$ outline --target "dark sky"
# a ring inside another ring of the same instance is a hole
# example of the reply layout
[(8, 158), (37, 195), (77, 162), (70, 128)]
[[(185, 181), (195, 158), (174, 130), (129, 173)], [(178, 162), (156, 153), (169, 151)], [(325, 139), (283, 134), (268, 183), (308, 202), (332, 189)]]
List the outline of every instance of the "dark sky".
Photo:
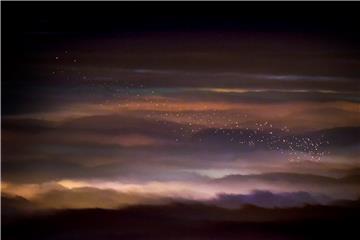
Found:
[[(214, 67), (228, 70), (241, 69), (252, 71), (271, 71), (295, 73), (333, 74), (342, 77), (359, 78), (359, 35), (357, 24), (359, 18), (356, 12), (357, 3), (331, 3), (327, 4), (315, 3), (210, 3), (147, 3), (89, 3), (85, 5), (80, 3), (5, 3), (3, 14), (3, 58), (3, 76), (4, 100), (8, 103), (3, 105), (3, 114), (14, 111), (19, 108), (27, 108), (28, 100), (38, 93), (32, 86), (36, 84), (55, 84), (47, 79), (40, 64), (54, 62), (49, 59), (58, 51), (71, 47), (78, 50), (76, 54), (82, 55), (84, 51), (90, 50), (89, 56), (84, 57), (87, 63), (96, 65), (102, 62), (109, 66), (110, 59), (106, 52), (117, 48), (128, 53), (154, 53), (158, 59), (125, 59), (120, 63), (125, 67), (131, 65), (162, 68), (202, 68), (206, 70)], [(166, 55), (172, 52), (177, 53), (203, 51), (214, 55), (214, 59), (195, 57), (191, 62), (185, 57), (168, 62)], [(300, 58), (304, 61), (287, 64), (286, 60), (279, 63), (271, 57), (275, 54), (284, 54), (284, 50), (289, 55), (294, 52), (294, 58)], [(329, 88), (339, 88), (352, 89), (357, 86), (356, 82), (326, 83)], [(304, 53), (304, 48), (309, 46), (308, 51), (320, 51), (312, 53), (318, 58), (338, 58), (347, 63), (316, 61), (310, 53)], [(252, 57), (264, 54), (265, 50), (270, 57), (263, 62), (254, 62)], [(229, 56), (234, 51), (245, 51), (246, 60), (241, 55)], [(123, 41), (127, 45), (122, 47), (115, 43)], [(95, 46), (104, 42), (108, 46)], [(334, 69), (335, 64), (345, 65)], [(130, 44), (135, 40), (140, 44)], [(317, 49), (320, 44), (324, 49)]]
[[(359, 174), (359, 103), (360, 47), (358, 4), (354, 3), (144, 3), (14, 3), (2, 3), (2, 182), (5, 192), (20, 195), (48, 206), (54, 203), (47, 198), (59, 194), (66, 196), (64, 206), (77, 207), (96, 206), (96, 196), (108, 195), (104, 189), (113, 189), (112, 198), (101, 206), (112, 207), (126, 195), (125, 203), (147, 202), (155, 196), (208, 199), (221, 192), (232, 194), (247, 194), (255, 190), (278, 192), (304, 191), (314, 195), (323, 194), (332, 199), (353, 198), (358, 196), (359, 183), (353, 175)], [(78, 190), (90, 200), (82, 206)]]

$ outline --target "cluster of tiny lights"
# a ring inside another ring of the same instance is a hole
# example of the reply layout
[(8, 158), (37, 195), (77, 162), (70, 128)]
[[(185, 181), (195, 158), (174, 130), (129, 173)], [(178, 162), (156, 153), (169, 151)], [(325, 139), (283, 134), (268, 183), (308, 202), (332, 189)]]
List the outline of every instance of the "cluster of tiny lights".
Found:
[[(207, 103), (197, 106), (198, 110), (184, 109), (177, 108), (169, 98), (163, 97), (164, 93), (158, 92), (157, 88), (145, 88), (143, 84), (136, 84), (130, 81), (112, 79), (112, 81), (107, 81), (108, 78), (99, 79), (88, 77), (83, 71), (75, 71), (77, 78), (92, 84), (98, 89), (105, 90), (112, 98), (122, 100), (117, 105), (118, 108), (128, 108), (132, 107), (133, 111), (137, 109), (143, 113), (147, 119), (154, 120), (163, 125), (169, 125), (172, 123), (182, 123), (178, 125), (173, 125), (172, 131), (176, 137), (173, 139), (178, 144), (190, 139), (199, 143), (208, 143), (211, 139), (216, 138), (221, 139), (222, 143), (226, 143), (230, 146), (238, 146), (243, 148), (252, 149), (259, 148), (278, 152), (286, 156), (289, 162), (299, 162), (303, 160), (307, 160), (317, 162), (323, 157), (329, 153), (324, 146), (330, 144), (324, 136), (318, 137), (312, 137), (296, 135), (286, 126), (280, 126), (267, 121), (252, 123), (248, 123), (249, 119), (247, 113), (232, 111), (231, 116), (227, 114), (226, 109), (213, 109)], [(63, 60), (77, 65), (78, 59), (71, 56), (70, 51), (65, 51), (63, 57), (56, 56), (54, 60), (59, 61)], [(59, 68), (51, 73), (53, 74), (64, 73), (66, 70)], [(106, 100), (102, 105), (109, 103), (113, 100)], [(202, 134), (205, 130), (207, 135)], [(176, 128), (173, 126), (180, 126)]]

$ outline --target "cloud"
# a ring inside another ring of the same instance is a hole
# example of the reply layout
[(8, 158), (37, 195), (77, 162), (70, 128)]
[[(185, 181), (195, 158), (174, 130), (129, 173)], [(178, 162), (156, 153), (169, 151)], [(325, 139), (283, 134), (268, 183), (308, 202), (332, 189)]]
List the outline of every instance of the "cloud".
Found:
[(282, 173), (265, 173), (261, 174), (241, 175), (230, 175), (214, 180), (216, 182), (240, 182), (252, 180), (258, 180), (276, 183), (283, 184), (281, 183), (303, 184), (326, 185), (349, 184), (360, 185), (360, 180), (358, 175), (347, 176), (340, 178), (336, 178), (317, 175), (306, 174), (290, 173)]
[(44, 209), (71, 209), (94, 208), (114, 209), (121, 208), (133, 205), (140, 205), (144, 204), (148, 205), (157, 204), (164, 204), (170, 201), (157, 195), (147, 194), (121, 192), (109, 189), (100, 189), (88, 187), (82, 187), (73, 189), (61, 188), (54, 188), (39, 192), (35, 195), (27, 199), (20, 196), (7, 193), (2, 193), (2, 209), (6, 215), (11, 215), (19, 213), (24, 213)]
[[(5, 118), (3, 122), (2, 136), (3, 140), (2, 152), (3, 177), (6, 181), (23, 182), (27, 183), (65, 179), (86, 179), (90, 178), (105, 179), (118, 179), (130, 181), (200, 181), (202, 173), (212, 171), (215, 177), (231, 168), (233, 173), (257, 173), (278, 171), (289, 172), (304, 172), (327, 175), (331, 171), (352, 168), (359, 164), (356, 159), (359, 129), (355, 127), (324, 129), (317, 131), (281, 130), (275, 126), (269, 127), (271, 123), (255, 123), (253, 127), (247, 129), (240, 126), (233, 128), (208, 128), (208, 122), (198, 125), (189, 125), (185, 116), (183, 121), (175, 122), (165, 119), (147, 118), (117, 114), (110, 115), (97, 115), (60, 121), (14, 118)], [(238, 121), (234, 118), (234, 124)]]
[(46, 192), (36, 196), (32, 201), (44, 208), (117, 208), (131, 205), (142, 204), (158, 204), (166, 202), (158, 197), (144, 194), (128, 193), (124, 193), (113, 190), (107, 189), (100, 189), (85, 187), (81, 188), (78, 188), (62, 190), (54, 190)]
[[(350, 175), (340, 178), (328, 177), (317, 175), (289, 173), (271, 173), (240, 175), (235, 174), (220, 178), (214, 179), (207, 177), (188, 178), (184, 177), (176, 181), (172, 178), (155, 181), (139, 181), (138, 173), (134, 179), (128, 178), (123, 180), (117, 179), (95, 178), (93, 172), (89, 176), (81, 178), (63, 179), (35, 184), (25, 184), (10, 182), (2, 182), (2, 193), (25, 197), (40, 206), (65, 208), (90, 207), (114, 208), (119, 206), (131, 204), (139, 204), (151, 202), (162, 202), (166, 199), (179, 200), (185, 200), (206, 201), (225, 197), (224, 206), (236, 206), (251, 203), (261, 206), (276, 207), (277, 201), (281, 206), (288, 207), (296, 206), (307, 203), (318, 204), (327, 203), (331, 200), (355, 199), (360, 196), (360, 179), (358, 175)], [(233, 196), (237, 196), (239, 201), (237, 205), (232, 200)], [(284, 194), (284, 192), (299, 192), (295, 194)], [(259, 192), (255, 192), (258, 189), (264, 189)], [(223, 203), (222, 199), (219, 204)]]
[(305, 133), (292, 132), (288, 129), (277, 129), (269, 126), (269, 123), (256, 123), (256, 127), (253, 129), (237, 129), (215, 128), (202, 130), (193, 135), (193, 140), (197, 142), (200, 140), (205, 144), (210, 145), (221, 146), (226, 149), (241, 149), (241, 151), (253, 151), (261, 149), (270, 150), (296, 151), (309, 153), (311, 155), (325, 154), (325, 151), (335, 151), (340, 148), (359, 145), (360, 127), (349, 127), (326, 129), (315, 131), (303, 132)]
[(360, 193), (359, 189), (360, 183), (360, 179), (358, 175), (351, 175), (339, 178), (329, 177), (317, 175), (292, 173), (287, 173), (283, 172), (281, 173), (269, 173), (257, 174), (241, 175), (235, 174), (212, 180), (213, 184), (218, 185), (218, 187), (222, 186), (225, 192), (231, 189), (246, 189), (251, 190), (250, 186), (254, 189), (264, 189), (275, 192), (294, 191), (305, 191), (311, 193), (319, 193), (331, 196), (336, 196), (336, 198), (341, 198), (354, 199), (359, 197)]
[(306, 192), (289, 192), (273, 193), (268, 191), (257, 190), (249, 194), (218, 194), (216, 198), (210, 201), (210, 203), (219, 206), (227, 208), (239, 208), (245, 205), (253, 205), (266, 208), (280, 208), (301, 207), (305, 205), (309, 205), (328, 204), (333, 200), (327, 196), (317, 194), (317, 195)]
[(252, 190), (247, 193), (231, 192), (221, 192), (221, 188), (211, 190), (210, 186), (202, 185), (195, 185), (180, 183), (167, 183), (131, 184), (125, 184), (113, 182), (84, 182), (78, 181), (64, 180), (56, 183), (40, 184), (28, 184), (22, 185), (8, 184), (2, 191), (3, 195), (20, 199), (13, 203), (16, 205), (8, 205), (12, 208), (24, 209), (55, 208), (117, 208), (135, 205), (164, 204), (174, 202), (198, 202), (228, 208), (239, 208), (249, 204), (269, 208), (279, 207), (283, 208), (303, 206), (307, 204), (330, 204), (335, 200), (342, 200), (343, 198), (339, 195), (333, 198), (328, 197), (326, 194), (322, 193), (300, 191), (292, 192), (272, 192), (269, 190)]
[(21, 206), (21, 202), (30, 203), (38, 208), (118, 208), (132, 205), (155, 204), (162, 204), (177, 200), (199, 200), (207, 198), (213, 195), (204, 191), (196, 191), (192, 183), (170, 182), (163, 183), (159, 182), (153, 182), (142, 184), (127, 183), (111, 181), (106, 182), (93, 180), (93, 181), (62, 180), (62, 181), (37, 184), (26, 184), (2, 183), (2, 195), (17, 199), (25, 199), (22, 201), (16, 201), (14, 207)]

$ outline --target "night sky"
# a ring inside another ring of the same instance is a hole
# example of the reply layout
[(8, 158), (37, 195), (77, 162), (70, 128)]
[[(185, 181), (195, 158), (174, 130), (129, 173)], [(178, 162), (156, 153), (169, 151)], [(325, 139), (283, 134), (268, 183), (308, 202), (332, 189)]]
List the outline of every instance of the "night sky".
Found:
[(336, 200), (354, 200), (360, 197), (359, 123), (360, 44), (358, 3), (214, 3), (13, 3), (2, 3), (2, 190), (4, 194), (20, 196), (37, 204), (42, 208), (112, 208), (141, 203), (161, 203), (170, 199), (193, 200), (213, 203), (220, 206), (233, 207), (243, 203), (250, 203), (265, 207), (293, 207), (309, 203), (328, 204)]

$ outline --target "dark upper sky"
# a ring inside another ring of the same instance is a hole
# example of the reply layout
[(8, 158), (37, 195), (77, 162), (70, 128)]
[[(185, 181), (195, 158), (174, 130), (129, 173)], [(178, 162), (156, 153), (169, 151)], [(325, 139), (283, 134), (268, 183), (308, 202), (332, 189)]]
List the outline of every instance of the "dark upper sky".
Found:
[[(326, 4), (314, 3), (209, 3), (205, 5), (201, 3), (158, 3), (89, 3), (85, 5), (81, 3), (4, 3), (2, 30), (3, 34), (2, 44), (3, 68), (2, 75), (3, 101), (7, 103), (3, 108), (3, 114), (28, 108), (27, 104), (30, 98), (40, 94), (33, 86), (37, 84), (56, 84), (58, 80), (50, 79), (47, 71), (52, 72), (53, 67), (69, 65), (74, 58), (81, 58), (81, 62), (76, 65), (89, 70), (92, 66), (145, 69), (175, 69), (254, 73), (292, 75), (309, 75), (345, 78), (338, 81), (308, 83), (300, 80), (285, 84), (279, 79), (272, 80), (254, 79), (238, 84), (231, 79), (216, 80), (215, 85), (207, 77), (205, 85), (224, 86), (276, 87), (285, 86), (310, 87), (314, 86), (348, 90), (356, 88), (359, 75), (359, 35), (357, 25), (359, 21), (356, 11), (357, 3), (332, 3)], [(154, 86), (175, 85), (190, 86), (203, 84), (188, 83), (182, 79), (175, 79), (170, 82), (155, 80)], [(53, 57), (64, 51), (71, 51), (73, 56), (59, 64)], [(87, 74), (113, 75), (113, 73), (93, 70)], [(61, 82), (68, 81), (62, 77)]]

